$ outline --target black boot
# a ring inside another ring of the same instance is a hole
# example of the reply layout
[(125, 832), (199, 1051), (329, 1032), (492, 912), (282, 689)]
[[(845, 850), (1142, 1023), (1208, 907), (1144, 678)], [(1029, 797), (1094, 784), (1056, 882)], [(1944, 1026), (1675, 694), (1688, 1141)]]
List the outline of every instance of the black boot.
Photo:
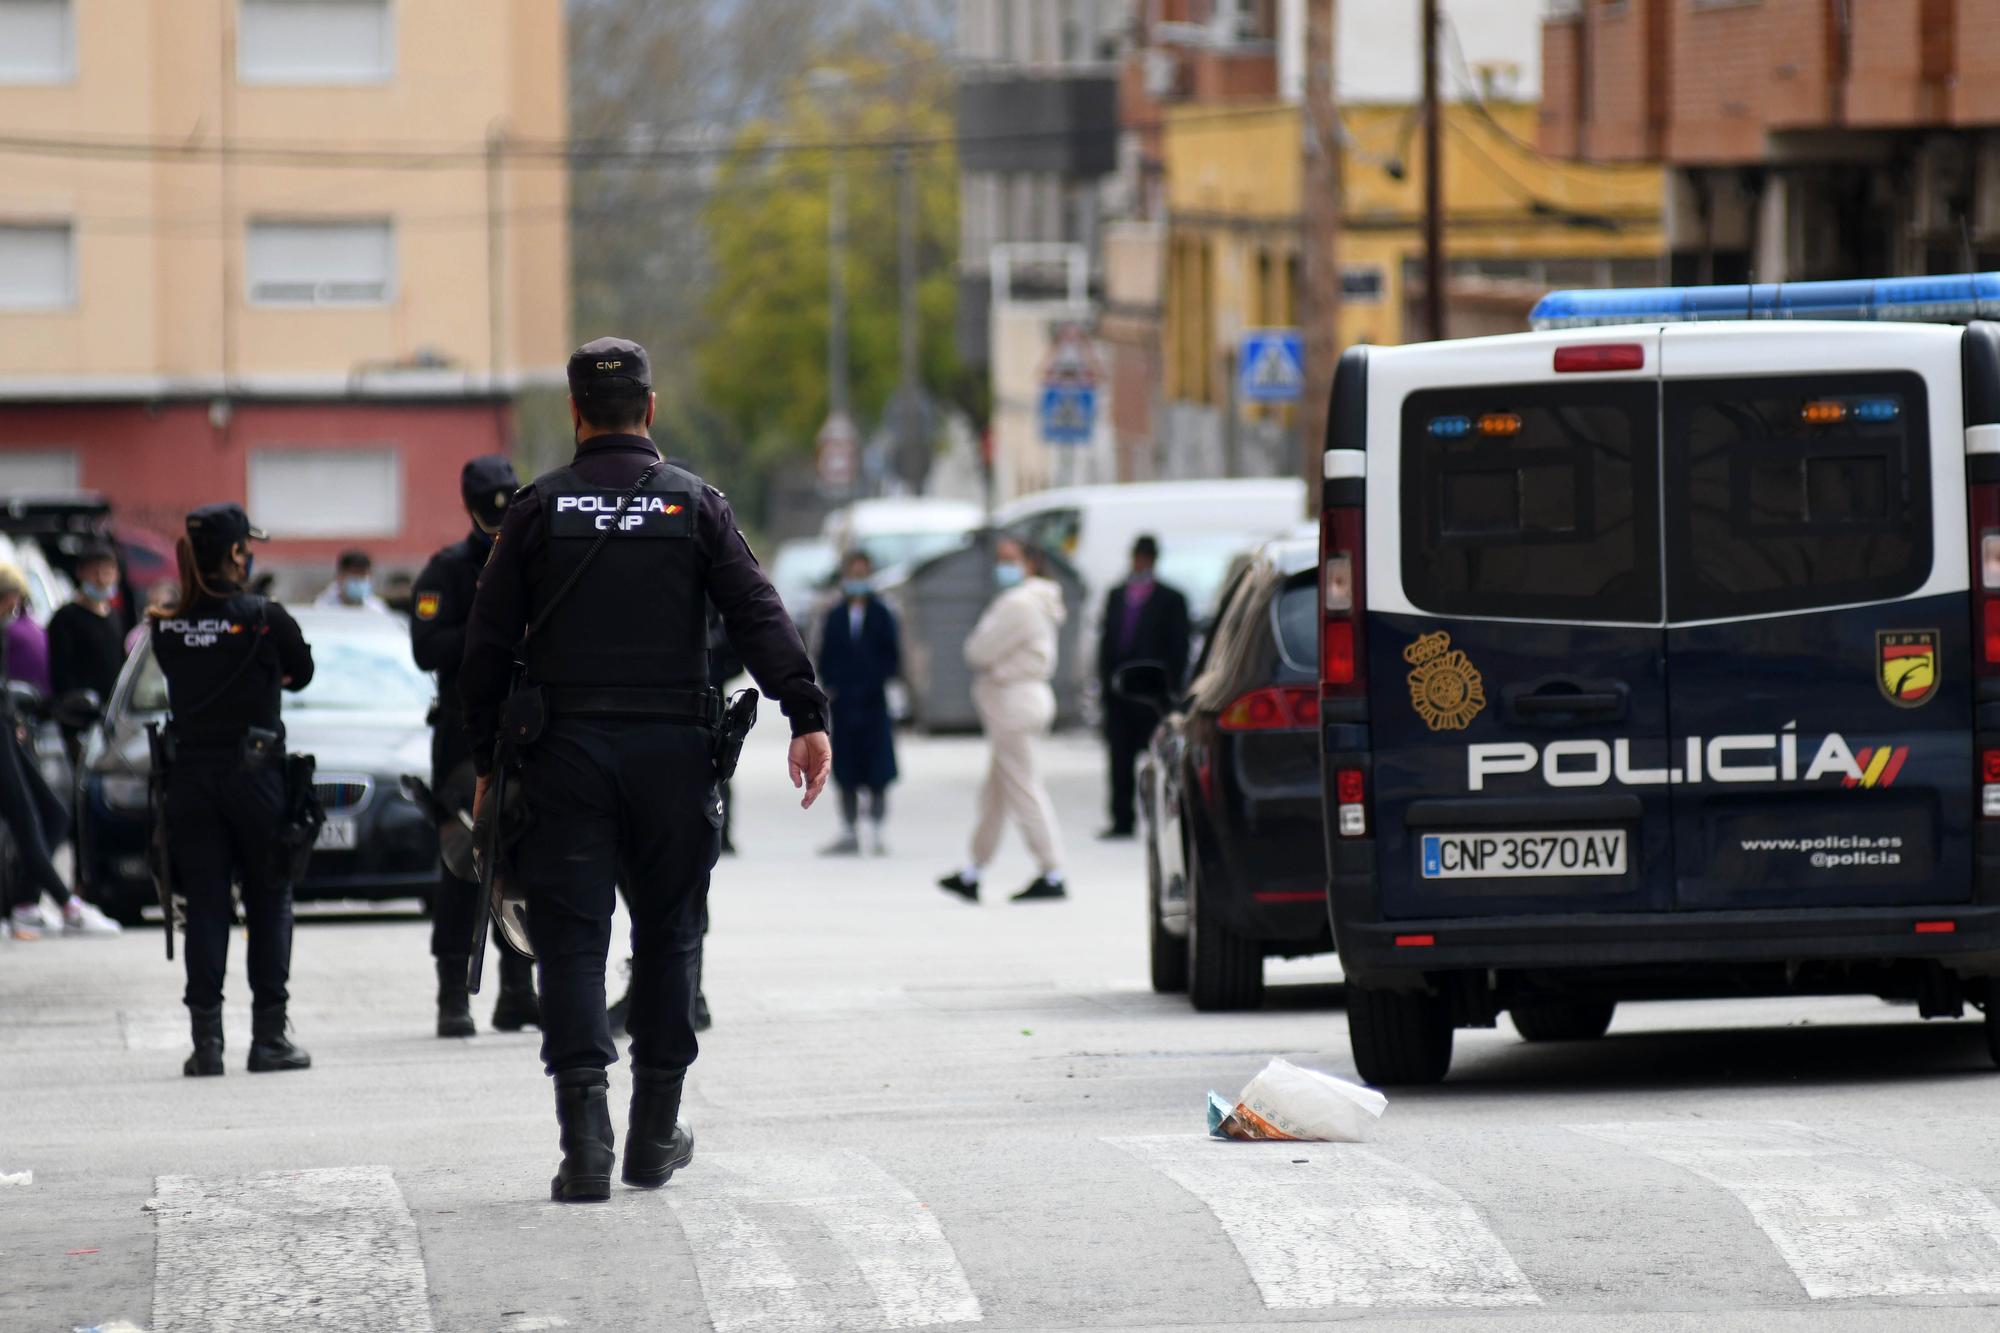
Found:
[(184, 1076), (221, 1076), (225, 1071), (223, 1059), (224, 1037), (222, 1010), (220, 1006), (209, 1008), (190, 1008), (193, 1051), (184, 1063)]
[(540, 1018), (539, 1005), (535, 988), (533, 963), (502, 947), (500, 951), (500, 991), (492, 1019), (493, 1029), (503, 1032), (516, 1032), (527, 1026), (539, 1027)]
[(266, 1007), (253, 1007), (253, 1036), (248, 1058), (248, 1069), (252, 1072), (269, 1072), (305, 1069), (311, 1067), (311, 1057), (305, 1050), (295, 1045), (287, 1035), (286, 1005), (279, 1004)]
[(609, 1198), (611, 1171), (615, 1156), (613, 1131), (607, 1103), (608, 1078), (601, 1069), (562, 1071), (555, 1075), (557, 1110), (563, 1159), (551, 1183), (551, 1198), (557, 1202), (603, 1201)]
[(622, 1179), (630, 1186), (649, 1189), (664, 1186), (677, 1170), (690, 1164), (694, 1148), (693, 1132), (678, 1121), (685, 1070), (651, 1070), (634, 1065), (634, 1085)]
[(470, 1009), (468, 986), (469, 959), (465, 956), (436, 958), (438, 984), (437, 1007), (437, 1035), (441, 1038), (460, 1038), (475, 1035), (476, 1029)]

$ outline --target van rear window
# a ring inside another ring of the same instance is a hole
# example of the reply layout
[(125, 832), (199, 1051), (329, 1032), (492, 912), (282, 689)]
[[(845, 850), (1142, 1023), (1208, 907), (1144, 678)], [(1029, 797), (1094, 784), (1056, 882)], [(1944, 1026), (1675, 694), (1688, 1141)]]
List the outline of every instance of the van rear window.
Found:
[(1402, 423), (1402, 561), (1405, 592), (1414, 605), (1434, 613), (1580, 621), (1656, 623), (1660, 618), (1656, 387), (1650, 383), (1620, 383), (1500, 386), (1419, 392), (1405, 400)]
[(1663, 391), (1670, 614), (1674, 621), (1707, 620), (1879, 600), (1911, 593), (1927, 579), (1932, 562), (1928, 413), (1923, 379), (1915, 373), (1669, 381)]

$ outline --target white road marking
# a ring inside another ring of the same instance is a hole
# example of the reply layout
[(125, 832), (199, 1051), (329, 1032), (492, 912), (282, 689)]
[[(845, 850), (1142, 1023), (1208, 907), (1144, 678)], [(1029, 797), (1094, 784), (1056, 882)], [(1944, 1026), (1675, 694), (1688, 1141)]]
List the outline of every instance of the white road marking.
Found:
[[(868, 1159), (851, 1153), (813, 1154), (715, 1154), (699, 1159), (698, 1170), (674, 1181), (671, 1200), (692, 1248), (710, 1318), (717, 1332), (900, 1328), (980, 1321), (984, 1314), (936, 1218), (906, 1188)], [(787, 1248), (780, 1237), (804, 1223), (830, 1239), (867, 1290), (868, 1300), (843, 1295), (841, 1273), (803, 1282), (792, 1265), (809, 1257), (811, 1246)]]
[(1477, 1308), (1540, 1304), (1540, 1298), (1504, 1246), (1460, 1196), (1437, 1181), (1364, 1148), (1320, 1143), (1238, 1144), (1182, 1135), (1106, 1139), (1166, 1176), (1208, 1206), (1239, 1253), (1269, 1309), (1360, 1307)]
[(235, 1180), (163, 1175), (157, 1180), (158, 1224), (153, 1314), (158, 1333), (233, 1332), (303, 1328), (367, 1329), (374, 1333), (429, 1333), (433, 1329), (426, 1274), (413, 1221), (391, 1172), (385, 1166), (269, 1173)]
[(1811, 1298), (2000, 1294), (2000, 1209), (1979, 1190), (1922, 1166), (1788, 1122), (1676, 1121), (1571, 1125), (1577, 1132), (1665, 1161), (1734, 1194), (1784, 1258)]

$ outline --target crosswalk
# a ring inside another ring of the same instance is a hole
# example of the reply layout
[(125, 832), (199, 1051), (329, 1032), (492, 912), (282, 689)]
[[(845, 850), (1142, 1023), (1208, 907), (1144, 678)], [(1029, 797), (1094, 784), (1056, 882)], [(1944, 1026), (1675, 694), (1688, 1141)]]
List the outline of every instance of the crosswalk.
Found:
[[(1193, 1201), (1184, 1245), (1235, 1257), (1201, 1269), (1226, 1322), (1268, 1312), (1564, 1312), (1561, 1258), (1493, 1214), (1513, 1206), (1489, 1187), (1455, 1188), (1387, 1145), (1221, 1144), (1195, 1135), (1107, 1136), (1084, 1143), (1125, 1198), (1159, 1190)], [(960, 1249), (991, 1235), (982, 1219), (932, 1207), (912, 1187), (923, 1171), (883, 1151), (707, 1151), (667, 1189), (657, 1217), (686, 1240), (687, 1296), (701, 1305), (664, 1325), (737, 1333), (1024, 1326), (1009, 1308), (1015, 1294), (987, 1263), (968, 1271)], [(1858, 1301), (2000, 1305), (2000, 1209), (1980, 1188), (1856, 1139), (1785, 1121), (1691, 1119), (1571, 1124), (1548, 1131), (1601, 1173), (1658, 1179), (1659, 1163), (1688, 1178), (1706, 1215), (1748, 1220), (1769, 1244), (1756, 1261), (1788, 1276), (1800, 1308)], [(235, 1176), (158, 1178), (153, 1324), (156, 1333), (313, 1327), (426, 1333), (460, 1324), (433, 1315), (425, 1242), (404, 1195), (420, 1187), (379, 1166)], [(1109, 1196), (1103, 1200), (1105, 1243), (1130, 1253), (1135, 1285), (1151, 1281), (1143, 1266), (1161, 1252)], [(505, 1328), (563, 1328), (565, 1318), (520, 1310)], [(988, 1208), (1005, 1211), (1008, 1175), (996, 1175)], [(1697, 1261), (1701, 1236), (1674, 1238)], [(1014, 1230), (1032, 1232), (1034, 1210), (1025, 1207)], [(1639, 1210), (1610, 1225), (1647, 1226)]]

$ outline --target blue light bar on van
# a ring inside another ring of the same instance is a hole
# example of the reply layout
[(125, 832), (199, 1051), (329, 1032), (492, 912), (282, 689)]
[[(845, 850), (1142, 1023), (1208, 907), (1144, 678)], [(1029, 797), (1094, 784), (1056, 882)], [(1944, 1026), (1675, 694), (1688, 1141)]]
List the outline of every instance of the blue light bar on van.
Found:
[(1469, 417), (1461, 415), (1435, 417), (1428, 425), (1429, 433), (1435, 437), (1448, 439), (1464, 437), (1471, 432), (1472, 422)]
[(1983, 318), (2000, 318), (2000, 272), (1940, 276), (1770, 284), (1555, 291), (1541, 299), (1530, 314), (1530, 326), (1538, 331), (1610, 325), (1743, 320), (1838, 320), (1957, 323)]

